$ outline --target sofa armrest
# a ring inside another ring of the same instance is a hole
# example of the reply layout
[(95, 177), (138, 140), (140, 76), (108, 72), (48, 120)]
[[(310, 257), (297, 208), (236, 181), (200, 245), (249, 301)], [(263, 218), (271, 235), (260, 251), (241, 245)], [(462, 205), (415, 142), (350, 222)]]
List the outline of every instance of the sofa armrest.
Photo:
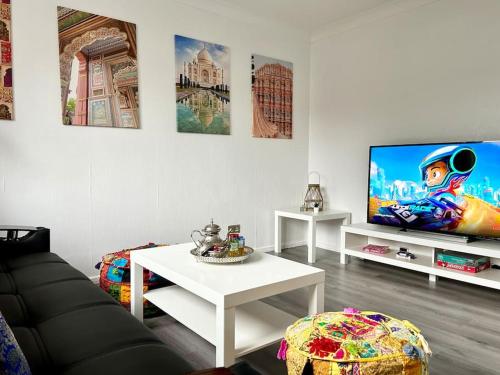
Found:
[(13, 257), (33, 253), (46, 252), (50, 252), (50, 231), (48, 228), (40, 227), (14, 226), (0, 226), (0, 258)]

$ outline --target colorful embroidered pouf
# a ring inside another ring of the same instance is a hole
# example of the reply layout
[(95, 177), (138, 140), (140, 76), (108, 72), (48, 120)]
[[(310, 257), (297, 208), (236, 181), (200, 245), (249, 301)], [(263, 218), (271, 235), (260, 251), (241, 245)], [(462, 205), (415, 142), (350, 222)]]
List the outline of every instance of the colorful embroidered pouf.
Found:
[[(119, 303), (130, 311), (130, 253), (131, 251), (162, 246), (151, 243), (150, 244), (131, 249), (127, 249), (105, 255), (100, 263), (96, 264), (96, 268), (100, 270), (100, 287), (118, 301)], [(144, 269), (143, 277), (144, 283), (144, 291), (166, 286), (172, 285), (172, 283), (150, 271)], [(161, 314), (161, 310), (146, 300), (144, 300), (144, 317), (152, 317)]]
[(362, 312), (348, 307), (342, 312), (329, 312), (303, 318), (288, 327), (285, 337), (281, 344), (277, 358), (286, 360), (288, 375), (301, 375), (307, 373), (312, 373), (317, 375), (429, 375), (428, 363), (431, 352), (427, 343), (417, 327), (407, 321), (401, 321), (386, 315), (375, 312), (366, 311)]

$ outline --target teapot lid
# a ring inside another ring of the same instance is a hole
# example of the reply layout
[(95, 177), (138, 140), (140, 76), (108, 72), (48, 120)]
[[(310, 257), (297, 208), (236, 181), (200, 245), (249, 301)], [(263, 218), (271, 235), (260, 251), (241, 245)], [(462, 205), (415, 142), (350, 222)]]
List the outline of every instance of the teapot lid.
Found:
[(213, 219), (211, 219), (211, 223), (205, 226), (203, 230), (204, 232), (209, 233), (219, 233), (221, 229), (222, 228), (218, 225), (213, 223)]

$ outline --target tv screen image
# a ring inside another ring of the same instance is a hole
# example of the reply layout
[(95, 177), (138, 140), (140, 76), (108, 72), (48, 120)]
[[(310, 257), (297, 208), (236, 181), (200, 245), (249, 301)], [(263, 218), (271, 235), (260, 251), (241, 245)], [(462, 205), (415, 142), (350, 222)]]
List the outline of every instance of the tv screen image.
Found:
[(482, 142), (439, 144), (384, 146), (371, 146), (370, 154), (368, 213), (368, 222), (426, 231), (441, 232), (470, 236), (500, 238), (500, 141), (496, 142)]

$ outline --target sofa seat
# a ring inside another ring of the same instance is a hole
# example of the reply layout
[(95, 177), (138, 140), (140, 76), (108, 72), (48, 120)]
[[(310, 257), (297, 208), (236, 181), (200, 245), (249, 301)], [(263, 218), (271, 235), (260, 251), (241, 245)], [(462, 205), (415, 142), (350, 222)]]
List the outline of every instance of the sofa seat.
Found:
[[(99, 356), (95, 356), (90, 359), (75, 364), (69, 367), (65, 370), (64, 375), (84, 375), (109, 374), (175, 374), (180, 372), (175, 372), (179, 365), (179, 358), (175, 355), (163, 344), (150, 343), (118, 349), (115, 351), (107, 352)], [(156, 372), (149, 372), (149, 369), (157, 369)]]
[(146, 327), (132, 316), (110, 296), (103, 292), (83, 274), (75, 269), (54, 253), (42, 252), (0, 260), (0, 309), (13, 332), (28, 361), (33, 374), (70, 375), (86, 374), (91, 375), (129, 375), (154, 373), (185, 374), (194, 370), (184, 359), (172, 352)]

